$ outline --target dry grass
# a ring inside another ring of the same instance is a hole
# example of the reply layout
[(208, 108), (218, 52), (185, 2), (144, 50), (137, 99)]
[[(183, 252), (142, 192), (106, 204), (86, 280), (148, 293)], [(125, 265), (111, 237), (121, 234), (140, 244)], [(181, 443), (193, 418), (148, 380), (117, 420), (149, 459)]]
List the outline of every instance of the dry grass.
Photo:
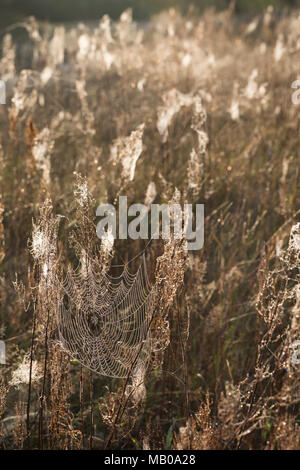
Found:
[[(7, 366), (1, 366), (0, 399), (0, 444), (2, 448), (76, 449), (80, 448), (221, 449), (299, 449), (299, 369), (291, 364), (291, 343), (300, 338), (299, 323), (299, 222), (300, 206), (299, 175), (299, 108), (291, 103), (292, 85), (299, 69), (300, 15), (276, 19), (269, 10), (250, 25), (236, 25), (230, 11), (217, 14), (210, 9), (200, 19), (191, 13), (183, 18), (172, 9), (153, 20), (144, 31), (137, 28), (127, 11), (114, 26), (105, 17), (93, 32), (81, 25), (69, 31), (39, 25), (31, 18), (26, 25), (29, 47), (26, 67), (9, 36), (4, 37), (0, 77), (7, 82), (8, 105), (0, 107), (0, 331), (7, 344)], [(129, 202), (176, 201), (205, 204), (205, 246), (200, 252), (186, 252), (184, 241), (153, 242), (147, 251), (148, 270), (155, 288), (155, 313), (151, 322), (153, 348), (148, 369), (140, 373), (142, 384), (135, 385), (134, 378), (112, 379), (89, 372), (61, 349), (58, 341), (56, 318), (62, 278), (68, 265), (75, 266), (83, 252), (103, 268), (132, 259), (145, 247), (142, 243), (116, 241), (114, 247), (101, 244), (95, 233), (95, 208), (102, 202), (113, 203), (120, 194), (127, 194)]]

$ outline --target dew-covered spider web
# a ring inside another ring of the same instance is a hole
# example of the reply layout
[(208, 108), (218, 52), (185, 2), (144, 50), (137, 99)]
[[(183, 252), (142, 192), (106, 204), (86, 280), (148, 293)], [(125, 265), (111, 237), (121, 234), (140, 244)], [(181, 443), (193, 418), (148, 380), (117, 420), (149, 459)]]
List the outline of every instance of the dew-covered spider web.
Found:
[(69, 269), (62, 285), (63, 294), (59, 303), (58, 314), (58, 328), (60, 344), (70, 355), (74, 359), (90, 370), (102, 375), (118, 378), (126, 378), (130, 372), (135, 374), (142, 370), (146, 370), (151, 351), (150, 323), (153, 315), (154, 301), (154, 292), (147, 275), (145, 256), (143, 256), (142, 263), (135, 274), (131, 274), (126, 265), (120, 277), (113, 277), (106, 273), (99, 274), (94, 268), (92, 261), (85, 257), (80, 266), (76, 271)]

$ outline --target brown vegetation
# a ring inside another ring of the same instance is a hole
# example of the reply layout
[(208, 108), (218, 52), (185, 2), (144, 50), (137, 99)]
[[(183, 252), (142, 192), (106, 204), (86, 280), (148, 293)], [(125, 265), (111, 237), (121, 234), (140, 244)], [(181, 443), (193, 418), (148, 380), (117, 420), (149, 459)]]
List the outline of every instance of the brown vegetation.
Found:
[[(300, 110), (291, 102), (291, 83), (298, 77), (300, 46), (300, 16), (284, 17), (278, 22), (270, 9), (250, 24), (236, 26), (229, 11), (217, 14), (209, 9), (202, 17), (182, 17), (173, 10), (159, 15), (143, 31), (135, 26), (128, 10), (115, 25), (105, 16), (93, 32), (82, 24), (71, 30), (40, 25), (32, 18), (24, 25), (28, 33), (28, 57), (18, 54), (10, 35), (3, 38), (0, 78), (7, 82), (7, 106), (0, 106), (0, 333), (7, 346), (7, 365), (1, 365), (0, 400), (0, 444), (2, 448), (78, 449), (82, 448), (219, 449), (300, 449), (299, 368), (291, 363), (291, 344), (300, 337), (299, 324), (300, 292), (300, 245), (299, 138)], [(100, 277), (104, 270), (120, 275), (120, 266), (130, 262), (130, 272), (136, 272), (145, 246), (141, 241), (100, 242), (96, 234), (96, 207), (103, 202), (113, 203), (124, 193), (131, 202), (161, 203), (175, 201), (205, 204), (205, 244), (201, 252), (187, 252), (184, 240), (153, 241), (144, 251), (154, 294), (154, 309), (149, 324), (152, 340), (149, 362), (139, 361), (139, 348), (126, 378), (111, 378), (92, 372), (71, 357), (58, 339), (57, 316), (62, 297), (62, 278), (86, 256)]]

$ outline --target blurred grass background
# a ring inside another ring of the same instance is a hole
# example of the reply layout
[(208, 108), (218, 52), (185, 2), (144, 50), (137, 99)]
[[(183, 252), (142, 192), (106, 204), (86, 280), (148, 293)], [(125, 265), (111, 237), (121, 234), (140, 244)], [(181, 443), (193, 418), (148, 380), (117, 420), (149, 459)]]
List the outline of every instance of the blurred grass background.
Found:
[[(123, 10), (129, 7), (133, 9), (134, 16), (136, 20), (146, 20), (159, 11), (174, 6), (183, 11), (187, 10), (191, 4), (195, 5), (200, 11), (210, 6), (214, 6), (218, 9), (224, 9), (230, 4), (230, 0), (120, 0), (0, 0), (0, 27), (4, 27), (19, 20), (24, 17), (30, 15), (34, 15), (40, 20), (47, 20), (53, 22), (60, 22), (93, 20), (100, 17), (104, 14), (108, 14), (114, 19), (118, 18)], [(271, 4), (280, 9), (287, 7), (295, 7), (300, 6), (300, 0), (236, 0), (236, 11), (240, 14), (253, 14), (264, 9)]]

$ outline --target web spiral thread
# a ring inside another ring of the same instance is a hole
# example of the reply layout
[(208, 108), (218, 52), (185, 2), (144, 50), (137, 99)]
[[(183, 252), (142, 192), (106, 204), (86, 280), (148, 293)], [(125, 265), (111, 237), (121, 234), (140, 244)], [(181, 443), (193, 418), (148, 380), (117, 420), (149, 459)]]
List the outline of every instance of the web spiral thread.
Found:
[(117, 378), (125, 378), (132, 371), (133, 375), (139, 370), (145, 371), (151, 354), (151, 343), (150, 326), (154, 305), (154, 292), (147, 275), (145, 256), (136, 274), (131, 274), (125, 266), (120, 277), (113, 277), (106, 273), (101, 276), (95, 272), (92, 262), (86, 257), (79, 271), (69, 270), (62, 285), (63, 294), (59, 302), (58, 315), (58, 328), (60, 344), (70, 355), (74, 359), (87, 368), (101, 375)]

